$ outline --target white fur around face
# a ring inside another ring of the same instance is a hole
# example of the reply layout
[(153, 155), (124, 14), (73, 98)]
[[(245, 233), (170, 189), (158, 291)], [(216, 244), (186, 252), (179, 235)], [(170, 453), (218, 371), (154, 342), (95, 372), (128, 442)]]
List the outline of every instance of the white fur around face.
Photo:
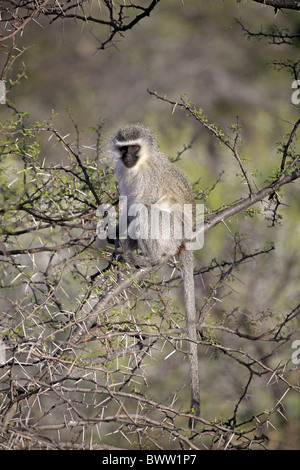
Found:
[(120, 158), (120, 153), (118, 149), (119, 146), (128, 146), (139, 145), (140, 147), (139, 154), (139, 158), (136, 164), (131, 168), (126, 168), (126, 171), (130, 172), (134, 172), (140, 171), (140, 170), (146, 163), (149, 157), (149, 150), (143, 139), (137, 139), (133, 140), (130, 140), (126, 141), (118, 142), (115, 143), (115, 158), (117, 162), (117, 164), (122, 165), (124, 165), (123, 164)]

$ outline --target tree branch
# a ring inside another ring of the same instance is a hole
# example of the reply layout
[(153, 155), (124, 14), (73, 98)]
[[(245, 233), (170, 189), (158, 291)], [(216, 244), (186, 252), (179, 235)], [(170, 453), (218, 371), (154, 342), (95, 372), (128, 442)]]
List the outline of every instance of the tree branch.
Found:
[(208, 221), (206, 221), (204, 228), (204, 233), (210, 229), (226, 219), (236, 214), (245, 210), (254, 204), (262, 201), (266, 197), (273, 195), (279, 188), (300, 178), (300, 169), (294, 171), (290, 174), (285, 174), (277, 179), (272, 183), (251, 196), (248, 197), (219, 212), (218, 214), (214, 216)]
[(266, 5), (273, 7), (277, 10), (278, 9), (285, 9), (300, 10), (300, 1), (298, 0), (253, 0), (253, 1)]

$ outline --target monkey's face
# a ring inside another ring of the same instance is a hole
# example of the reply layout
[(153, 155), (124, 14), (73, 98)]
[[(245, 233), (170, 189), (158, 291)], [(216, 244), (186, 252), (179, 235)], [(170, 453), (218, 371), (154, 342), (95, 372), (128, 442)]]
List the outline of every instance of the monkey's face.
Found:
[(140, 147), (141, 146), (137, 144), (134, 144), (130, 145), (123, 145), (119, 146), (120, 158), (123, 163), (127, 168), (131, 168), (135, 166), (139, 158)]

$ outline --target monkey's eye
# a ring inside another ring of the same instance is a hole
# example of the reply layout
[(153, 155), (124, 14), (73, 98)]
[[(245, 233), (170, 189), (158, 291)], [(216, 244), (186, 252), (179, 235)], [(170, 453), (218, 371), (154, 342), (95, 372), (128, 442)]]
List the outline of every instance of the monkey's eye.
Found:
[(135, 151), (139, 150), (140, 146), (138, 145), (132, 145), (131, 148), (134, 152)]

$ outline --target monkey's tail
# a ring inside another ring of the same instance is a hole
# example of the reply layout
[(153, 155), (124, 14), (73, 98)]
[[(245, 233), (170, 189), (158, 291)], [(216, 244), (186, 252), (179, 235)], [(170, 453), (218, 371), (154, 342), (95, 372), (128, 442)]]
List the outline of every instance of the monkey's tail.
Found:
[[(193, 272), (193, 252), (188, 250), (181, 251), (180, 257), (182, 262), (182, 270), (184, 289), (185, 310), (186, 316), (186, 323), (188, 342), (190, 376), (191, 398), (191, 407), (192, 413), (196, 416), (200, 416), (200, 395), (199, 372), (198, 352), (197, 343), (196, 314), (194, 281)], [(192, 430), (195, 426), (195, 420), (190, 417), (189, 426)]]

